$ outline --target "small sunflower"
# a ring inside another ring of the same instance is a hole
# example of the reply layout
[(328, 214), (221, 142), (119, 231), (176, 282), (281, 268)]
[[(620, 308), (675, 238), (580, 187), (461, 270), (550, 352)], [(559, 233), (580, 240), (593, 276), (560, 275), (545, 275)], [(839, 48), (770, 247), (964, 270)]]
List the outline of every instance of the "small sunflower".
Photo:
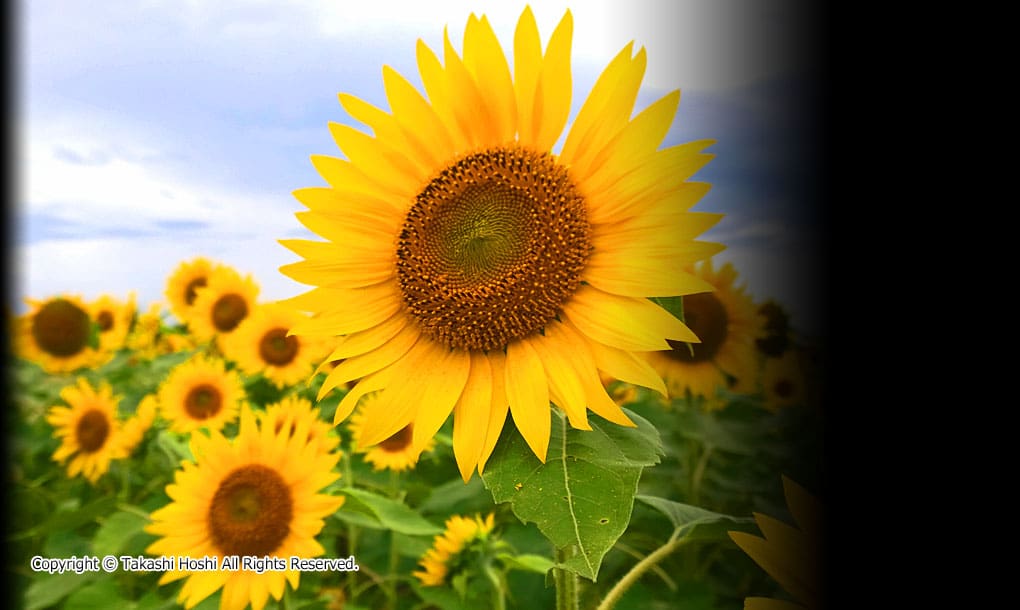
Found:
[(109, 469), (110, 462), (114, 459), (126, 457), (128, 452), (123, 442), (120, 424), (117, 417), (117, 407), (120, 397), (114, 395), (110, 385), (104, 381), (95, 390), (84, 377), (80, 377), (76, 384), (63, 388), (60, 393), (61, 399), (70, 406), (52, 406), (45, 420), (56, 428), (54, 435), (63, 441), (52, 457), (61, 465), (74, 455), (67, 467), (68, 476), (73, 477), (81, 474), (93, 484)]
[(151, 303), (147, 311), (138, 315), (133, 326), (125, 340), (126, 346), (142, 358), (151, 359), (162, 353), (160, 349), (160, 340), (163, 330), (163, 311), (161, 303)]
[(112, 352), (119, 350), (124, 346), (134, 318), (136, 310), (135, 297), (132, 292), (127, 301), (123, 302), (109, 295), (102, 295), (90, 304), (91, 316), (98, 326), (100, 349)]
[(459, 555), (477, 540), (485, 541), (494, 527), (494, 514), (491, 513), (484, 519), (477, 515), (471, 518), (454, 515), (445, 522), (446, 530), (441, 534), (436, 536), (432, 547), (425, 554), (419, 563), (425, 570), (412, 573), (426, 586), (441, 586), (446, 580), (447, 576), (458, 564), (460, 559)]
[(122, 433), (123, 445), (129, 454), (141, 441), (146, 431), (151, 427), (156, 415), (158, 402), (155, 395), (149, 394), (142, 399), (136, 408), (135, 414), (124, 422), (122, 428)]
[[(195, 462), (185, 462), (165, 491), (173, 502), (151, 514), (152, 522), (145, 531), (161, 537), (145, 550), (155, 556), (218, 557), (218, 566), (225, 556), (286, 558), (293, 556), (308, 558), (324, 555), (325, 549), (314, 539), (324, 526), (324, 518), (339, 509), (345, 498), (317, 493), (339, 477), (333, 470), (340, 454), (322, 452), (296, 436), (277, 436), (270, 427), (260, 427), (247, 405), (242, 410), (239, 434), (232, 442), (213, 429), (209, 437), (193, 434), (190, 445)], [(288, 581), (294, 590), (299, 587), (300, 571), (290, 569), (259, 574), (245, 570), (167, 571), (159, 581), (161, 585), (187, 577), (177, 599), (189, 609), (222, 587), (220, 609), (242, 609), (250, 603), (255, 610), (262, 610), (270, 596), (280, 601)]]
[(286, 430), (289, 437), (293, 437), (300, 430), (308, 430), (303, 436), (306, 442), (316, 447), (317, 451), (325, 453), (333, 451), (339, 445), (339, 439), (333, 432), (334, 427), (321, 419), (319, 410), (308, 399), (290, 395), (273, 404), (268, 405), (265, 412), (259, 414), (260, 424), (263, 428), (271, 428), (277, 436)]
[(45, 300), (25, 299), (31, 311), (15, 320), (16, 355), (36, 363), (49, 373), (68, 373), (84, 368), (95, 368), (110, 359), (111, 354), (91, 345), (94, 322), (89, 314), (90, 308), (79, 297), (71, 295), (61, 295)]
[(801, 603), (794, 603), (770, 598), (752, 597), (746, 599), (744, 609), (749, 610), (815, 610), (823, 607), (822, 576), (819, 568), (822, 564), (824, 539), (823, 510), (820, 502), (802, 487), (783, 475), (784, 492), (789, 509), (797, 527), (788, 524), (763, 514), (754, 514), (755, 520), (765, 538), (742, 532), (730, 531), (729, 536), (739, 547)]
[(238, 327), (255, 309), (259, 288), (250, 275), (242, 277), (238, 272), (228, 267), (220, 266), (210, 275), (207, 286), (198, 289), (189, 318), (189, 328), (194, 336), (200, 341), (207, 341), (216, 338), (218, 342), (235, 331)]
[(225, 356), (236, 362), (240, 369), (250, 375), (262, 374), (279, 388), (306, 382), (315, 374), (316, 366), (329, 352), (329, 344), (315, 337), (290, 335), (288, 330), (308, 317), (299, 312), (278, 304), (267, 304), (258, 306), (222, 343)]
[(423, 452), (432, 450), (434, 443), (431, 437), (423, 448), (416, 448), (412, 442), (413, 434), (413, 422), (377, 444), (367, 447), (363, 445), (365, 418), (365, 409), (370, 408), (373, 403), (378, 400), (378, 392), (364, 398), (361, 407), (350, 417), (348, 425), (353, 437), (354, 445), (358, 451), (365, 453), (364, 459), (372, 465), (374, 470), (388, 469), (394, 471), (403, 471), (414, 467)]
[(762, 389), (764, 396), (764, 406), (771, 411), (777, 411), (782, 408), (793, 406), (803, 406), (807, 397), (806, 378), (798, 350), (789, 348), (780, 358), (766, 358), (762, 372)]
[(158, 401), (163, 415), (170, 423), (171, 430), (178, 432), (189, 432), (204, 426), (214, 430), (220, 430), (226, 424), (236, 419), (239, 407), (245, 398), (245, 392), (240, 378), (236, 371), (227, 371), (224, 362), (220, 359), (199, 355), (175, 367), (161, 385), (158, 392)]
[(207, 286), (211, 274), (219, 265), (204, 257), (197, 257), (189, 261), (182, 261), (169, 276), (164, 294), (169, 302), (171, 312), (183, 324), (188, 324), (192, 313), (192, 309), (199, 289)]
[(338, 406), (336, 420), (347, 418), (365, 392), (384, 391), (374, 408), (365, 410), (364, 441), (377, 444), (413, 423), (413, 445), (421, 450), (453, 412), (455, 456), (463, 479), (483, 470), (509, 413), (532, 451), (544, 462), (551, 429), (550, 401), (565, 412), (573, 428), (588, 429), (587, 409), (624, 427), (634, 425), (599, 383), (598, 371), (667, 393), (663, 381), (634, 352), (669, 349), (666, 340), (698, 341), (690, 329), (648, 298), (704, 292), (705, 282), (680, 269), (722, 250), (721, 246), (695, 240), (721, 216), (689, 211), (709, 188), (687, 180), (710, 159), (707, 140), (660, 148), (679, 106), (679, 91), (671, 92), (631, 118), (646, 63), (646, 52), (627, 45), (604, 70), (576, 117), (559, 153), (553, 152), (570, 115), (572, 16), (568, 10), (543, 50), (533, 12), (526, 7), (517, 24), (511, 68), (487, 17), (468, 17), (461, 56), (444, 36), (443, 61), (419, 39), (416, 54), (425, 96), (391, 68), (382, 69), (389, 113), (345, 93), (339, 96), (344, 109), (372, 130), (373, 136), (346, 125), (330, 124), (331, 133), (347, 160), (316, 156), (312, 162), (329, 186), (296, 190), (295, 197), (310, 210), (296, 215), (305, 226), (328, 241), (282, 240), (304, 260), (280, 268), (285, 275), (315, 288), (288, 301), (291, 306), (315, 315), (291, 330), (299, 336), (346, 336), (330, 359), (343, 359), (322, 385), (319, 398), (345, 382), (361, 379)]
[(714, 291), (683, 296), (683, 308), (685, 321), (698, 337), (699, 343), (688, 343), (669, 341), (672, 350), (647, 353), (648, 362), (666, 379), (671, 395), (683, 396), (685, 392), (714, 399), (717, 389), (729, 387), (728, 376), (740, 379), (753, 376), (758, 365), (754, 342), (761, 334), (762, 321), (751, 298), (744, 292), (744, 288), (734, 286), (738, 274), (730, 263), (724, 264), (718, 271), (714, 270), (711, 260), (706, 260), (693, 271)]

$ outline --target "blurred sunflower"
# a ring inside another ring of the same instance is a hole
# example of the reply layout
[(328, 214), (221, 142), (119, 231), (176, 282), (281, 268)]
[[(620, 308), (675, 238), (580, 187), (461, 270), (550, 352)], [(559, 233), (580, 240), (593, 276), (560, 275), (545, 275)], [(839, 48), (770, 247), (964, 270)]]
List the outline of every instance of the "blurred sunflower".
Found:
[(281, 240), (304, 260), (280, 268), (285, 275), (316, 288), (287, 302), (315, 316), (291, 329), (298, 336), (347, 336), (329, 359), (343, 359), (322, 385), (319, 398), (344, 382), (360, 379), (335, 412), (338, 422), (351, 414), (361, 394), (384, 389), (381, 398), (365, 411), (364, 443), (376, 444), (413, 423), (413, 446), (421, 450), (453, 411), (455, 456), (464, 480), (485, 466), (509, 412), (533, 452), (544, 461), (551, 428), (550, 400), (566, 413), (573, 428), (588, 429), (587, 409), (619, 425), (634, 426), (599, 382), (598, 371), (666, 393), (662, 379), (633, 352), (669, 349), (668, 340), (697, 342), (694, 332), (646, 297), (690, 294), (711, 288), (682, 267), (720, 251), (721, 246), (694, 240), (721, 216), (689, 211), (709, 187), (687, 180), (712, 157), (700, 151), (712, 143), (707, 140), (660, 149), (680, 101), (676, 90), (630, 118), (646, 64), (646, 53), (628, 44), (603, 71), (574, 121), (558, 156), (551, 153), (570, 114), (572, 17), (568, 10), (543, 51), (533, 12), (527, 7), (519, 19), (514, 40), (513, 73), (487, 18), (469, 16), (461, 58), (445, 36), (442, 62), (420, 39), (417, 46), (418, 67), (427, 98), (388, 66), (382, 72), (390, 114), (348, 94), (339, 95), (343, 108), (373, 131), (371, 136), (346, 125), (330, 124), (331, 133), (348, 161), (316, 155), (312, 162), (329, 187), (296, 190), (295, 197), (310, 209), (297, 215), (302, 224), (328, 241)]
[(367, 447), (363, 445), (365, 420), (364, 410), (371, 404), (378, 400), (378, 392), (364, 398), (360, 408), (348, 419), (348, 425), (353, 437), (354, 445), (359, 452), (365, 452), (364, 459), (373, 466), (373, 470), (380, 470), (387, 469), (398, 472), (412, 468), (416, 465), (421, 454), (425, 451), (430, 451), (434, 445), (434, 440), (430, 438), (423, 448), (417, 450), (412, 442), (413, 434), (413, 422), (377, 444)]
[[(239, 435), (231, 442), (214, 429), (209, 437), (193, 434), (190, 445), (195, 462), (185, 462), (165, 491), (173, 502), (151, 514), (152, 522), (145, 531), (161, 537), (145, 550), (152, 556), (184, 555), (196, 558), (208, 556), (298, 557), (309, 558), (324, 555), (325, 549), (314, 539), (324, 525), (323, 519), (343, 505), (344, 498), (317, 493), (340, 476), (332, 471), (340, 454), (322, 452), (297, 437), (276, 436), (270, 428), (260, 427), (248, 406), (242, 409)], [(220, 608), (241, 609), (250, 604), (256, 610), (262, 610), (270, 596), (280, 601), (287, 581), (294, 590), (299, 587), (300, 571), (289, 570), (258, 573), (243, 570), (167, 571), (158, 582), (163, 585), (187, 577), (177, 599), (189, 609), (222, 587)]]
[(226, 424), (236, 419), (239, 407), (245, 398), (245, 391), (237, 371), (227, 371), (224, 362), (220, 359), (198, 355), (176, 366), (160, 386), (158, 392), (158, 402), (163, 415), (170, 423), (171, 430), (178, 432), (189, 432), (204, 426), (212, 430), (220, 430)]
[(100, 349), (107, 351), (114, 352), (124, 347), (129, 332), (136, 313), (135, 296), (132, 292), (127, 301), (123, 302), (109, 295), (102, 295), (90, 304), (90, 314), (98, 327)]
[(146, 359), (151, 359), (161, 354), (160, 341), (163, 330), (162, 307), (161, 303), (151, 303), (147, 311), (138, 315), (125, 341), (125, 346), (134, 351), (136, 355)]
[(60, 397), (68, 406), (52, 406), (46, 417), (46, 421), (55, 427), (54, 436), (62, 441), (60, 446), (52, 456), (55, 461), (62, 464), (71, 458), (67, 466), (68, 477), (73, 477), (81, 474), (93, 484), (108, 470), (111, 460), (126, 457), (128, 451), (123, 442), (120, 423), (117, 417), (117, 406), (121, 397), (114, 396), (111, 386), (104, 381), (95, 390), (84, 377), (80, 377), (75, 384), (61, 389)]
[(759, 316), (752, 299), (744, 291), (744, 287), (735, 286), (737, 273), (732, 264), (726, 263), (718, 271), (714, 270), (710, 259), (695, 267), (695, 274), (709, 285), (714, 291), (683, 296), (683, 308), (685, 321), (701, 341), (693, 344), (669, 340), (672, 350), (647, 353), (648, 360), (667, 382), (671, 395), (683, 395), (687, 391), (693, 396), (702, 396), (713, 400), (717, 389), (729, 387), (728, 377), (743, 379), (755, 376), (758, 362), (754, 342), (761, 335), (763, 320)]
[(155, 419), (158, 403), (155, 395), (149, 394), (141, 400), (136, 408), (135, 414), (126, 420), (122, 426), (122, 437), (125, 450), (129, 453), (139, 444)]
[(820, 569), (822, 565), (824, 538), (823, 512), (821, 503), (801, 486), (787, 477), (782, 476), (784, 491), (789, 509), (797, 527), (788, 524), (766, 515), (755, 513), (754, 518), (764, 538), (741, 532), (732, 531), (727, 533), (739, 547), (801, 603), (795, 603), (776, 599), (756, 597), (745, 598), (744, 610), (815, 610), (823, 607), (822, 575)]
[(250, 275), (242, 277), (238, 272), (229, 267), (221, 266), (213, 270), (205, 287), (199, 288), (190, 313), (189, 328), (193, 335), (200, 341), (208, 341), (215, 337), (222, 350), (222, 338), (232, 333), (255, 309), (259, 288)]
[(220, 266), (203, 257), (197, 257), (189, 261), (182, 261), (169, 276), (164, 294), (168, 300), (171, 312), (183, 324), (189, 324), (198, 289), (205, 287), (213, 270)]
[(494, 514), (490, 513), (484, 520), (479, 516), (470, 518), (454, 515), (445, 522), (446, 530), (435, 537), (433, 545), (425, 554), (419, 562), (424, 570), (412, 573), (426, 586), (440, 586), (445, 582), (450, 571), (461, 562), (459, 556), (476, 541), (485, 541), (494, 527)]
[(320, 418), (320, 411), (307, 399), (291, 395), (265, 407), (266, 411), (259, 414), (261, 427), (271, 429), (278, 435), (285, 431), (288, 437), (304, 438), (306, 443), (315, 446), (317, 451), (325, 453), (333, 451), (339, 445), (339, 439), (333, 432), (333, 427)]
[(302, 313), (278, 304), (257, 305), (254, 310), (222, 344), (224, 355), (235, 362), (241, 370), (250, 375), (262, 374), (280, 388), (306, 382), (314, 375), (316, 366), (329, 352), (329, 344), (316, 337), (288, 335), (289, 330), (296, 324), (308, 318)]
[(782, 408), (792, 406), (803, 406), (807, 396), (805, 375), (798, 350), (789, 348), (780, 358), (766, 358), (762, 373), (762, 389), (764, 396), (764, 406), (771, 411), (777, 411)]
[(61, 295), (44, 300), (24, 299), (30, 308), (29, 312), (13, 321), (17, 355), (38, 364), (49, 373), (69, 373), (80, 369), (97, 367), (112, 358), (110, 353), (98, 348), (98, 341), (94, 340), (95, 323), (89, 314), (91, 308), (78, 297), (71, 295)]

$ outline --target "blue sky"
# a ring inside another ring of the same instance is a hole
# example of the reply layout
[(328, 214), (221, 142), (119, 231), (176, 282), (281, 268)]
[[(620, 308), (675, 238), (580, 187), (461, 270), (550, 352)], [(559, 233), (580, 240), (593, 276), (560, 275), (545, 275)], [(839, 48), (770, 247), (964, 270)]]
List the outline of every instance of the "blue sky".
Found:
[[(16, 10), (16, 237), (13, 250), (15, 311), (24, 311), (21, 299), (70, 292), (91, 299), (107, 293), (124, 298), (133, 289), (141, 306), (162, 299), (166, 278), (178, 263), (202, 254), (253, 275), (261, 287), (260, 300), (284, 299), (307, 289), (278, 273), (279, 266), (299, 260), (275, 240), (311, 236), (293, 216), (303, 208), (290, 194), (294, 189), (325, 184), (308, 161), (311, 154), (340, 155), (326, 127), (329, 121), (354, 124), (339, 105), (335, 94), (344, 90), (386, 109), (380, 69), (389, 64), (418, 86), (414, 49), (417, 37), (439, 50), (445, 24), (457, 48), (469, 13), (486, 13), (506, 50), (524, 2), (457, 2), (167, 1), (80, 3), (32, 0)], [(796, 324), (810, 331), (821, 318), (812, 301), (820, 277), (818, 209), (805, 203), (805, 190), (812, 178), (804, 151), (811, 49), (800, 48), (803, 8), (796, 0), (725, 0), (677, 2), (648, 0), (636, 2), (531, 2), (544, 42), (568, 6), (574, 15), (574, 113), (603, 66), (631, 39), (648, 50), (648, 69), (638, 108), (679, 87), (682, 101), (667, 144), (713, 137), (716, 158), (696, 176), (715, 185), (697, 209), (728, 214), (707, 237), (729, 246), (717, 259), (733, 261), (756, 299), (777, 298), (792, 310)]]

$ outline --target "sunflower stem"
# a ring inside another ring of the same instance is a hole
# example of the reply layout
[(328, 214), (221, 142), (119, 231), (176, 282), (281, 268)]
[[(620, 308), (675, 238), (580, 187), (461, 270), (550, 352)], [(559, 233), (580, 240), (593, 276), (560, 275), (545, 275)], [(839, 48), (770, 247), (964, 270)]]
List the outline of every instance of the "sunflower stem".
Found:
[(705, 445), (701, 453), (693, 473), (691, 484), (691, 503), (699, 506), (701, 484), (706, 467), (713, 451), (712, 445)]
[(688, 538), (671, 538), (668, 542), (639, 562), (619, 581), (613, 587), (607, 594), (596, 610), (610, 610), (622, 597), (627, 590), (646, 572), (675, 550), (687, 542)]
[[(556, 590), (556, 610), (578, 610), (579, 604), (579, 596), (578, 591), (579, 587), (578, 576), (571, 571), (561, 568), (554, 568), (554, 575)], [(572, 544), (562, 549), (556, 549), (556, 562), (563, 565), (575, 554), (576, 550)]]
[[(399, 559), (396, 532), (392, 530), (390, 532), (390, 541), (388, 571), (387, 577), (393, 577), (397, 572), (398, 563)], [(397, 603), (396, 588), (396, 580), (388, 578), (384, 585), (384, 589), (388, 602), (388, 608), (396, 608)], [(395, 470), (391, 470), (389, 480), (389, 497), (395, 499), (398, 497), (400, 488), (400, 473)]]
[[(343, 478), (347, 486), (352, 487), (354, 486), (353, 470), (351, 464), (351, 451), (345, 451), (342, 455), (341, 460), (343, 472)], [(348, 522), (347, 526), (348, 554), (356, 557), (357, 547), (358, 527)], [(353, 603), (356, 597), (356, 572), (348, 571), (346, 575), (348, 593), (350, 602)]]
[(483, 567), (483, 571), (493, 588), (493, 606), (494, 610), (505, 610), (506, 606), (505, 599), (505, 595), (503, 583), (490, 562), (487, 561)]

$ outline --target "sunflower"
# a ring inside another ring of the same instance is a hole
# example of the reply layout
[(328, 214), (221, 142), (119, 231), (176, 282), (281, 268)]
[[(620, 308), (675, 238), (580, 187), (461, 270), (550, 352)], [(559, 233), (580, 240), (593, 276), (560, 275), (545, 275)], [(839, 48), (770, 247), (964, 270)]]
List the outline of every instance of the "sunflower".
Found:
[(141, 400), (136, 408), (135, 414), (124, 422), (122, 428), (122, 441), (126, 451), (130, 453), (142, 440), (146, 431), (151, 427), (156, 415), (158, 402), (155, 395), (149, 394)]
[(446, 530), (441, 534), (436, 536), (432, 547), (425, 554), (419, 563), (425, 570), (412, 573), (426, 586), (438, 586), (443, 584), (452, 567), (459, 563), (459, 555), (476, 540), (485, 540), (494, 527), (494, 514), (490, 513), (484, 520), (478, 515), (471, 518), (454, 515), (445, 522)]
[[(339, 453), (323, 453), (297, 436), (277, 436), (271, 427), (259, 426), (247, 405), (242, 409), (239, 435), (231, 442), (214, 429), (208, 437), (193, 434), (190, 445), (195, 462), (185, 462), (165, 491), (173, 502), (151, 514), (152, 523), (145, 530), (160, 537), (145, 550), (155, 556), (217, 557), (217, 566), (225, 556), (286, 558), (292, 556), (307, 558), (323, 555), (326, 550), (314, 539), (324, 525), (323, 519), (341, 507), (345, 499), (317, 493), (340, 476), (333, 472)], [(299, 584), (299, 570), (268, 570), (261, 574), (246, 570), (168, 571), (159, 579), (161, 585), (187, 577), (177, 599), (189, 609), (222, 587), (220, 608), (243, 609), (249, 602), (255, 610), (263, 609), (270, 595), (280, 601), (287, 581), (296, 590)]]
[(222, 429), (224, 425), (236, 419), (239, 406), (246, 396), (240, 377), (236, 371), (227, 371), (224, 362), (220, 359), (198, 355), (176, 366), (159, 387), (158, 400), (163, 416), (171, 423), (170, 429), (177, 432), (190, 432), (203, 426), (216, 430)]
[(180, 262), (167, 280), (167, 285), (164, 293), (169, 303), (171, 312), (183, 324), (188, 324), (192, 313), (192, 309), (199, 289), (207, 286), (212, 271), (221, 266), (203, 257), (197, 257), (191, 260)]
[(360, 451), (365, 453), (364, 459), (373, 465), (374, 470), (380, 470), (387, 469), (398, 472), (414, 467), (423, 451), (430, 451), (434, 445), (434, 441), (430, 438), (423, 448), (417, 449), (412, 442), (413, 434), (413, 423), (409, 423), (399, 431), (375, 445), (368, 447), (363, 446), (364, 428), (366, 422), (365, 411), (373, 403), (378, 400), (379, 394), (375, 393), (363, 399), (361, 407), (349, 418), (349, 428), (352, 434), (354, 445)]
[(222, 343), (225, 356), (235, 361), (240, 369), (250, 375), (262, 374), (279, 388), (306, 382), (314, 375), (316, 366), (329, 352), (329, 344), (316, 337), (288, 335), (289, 329), (307, 317), (297, 311), (278, 304), (267, 304), (258, 306)]
[(744, 609), (749, 610), (811, 610), (823, 607), (821, 586), (822, 582), (819, 568), (822, 564), (824, 537), (823, 512), (821, 503), (802, 487), (783, 475), (784, 492), (790, 512), (797, 526), (793, 526), (763, 514), (755, 514), (755, 520), (764, 538), (741, 532), (732, 531), (727, 534), (749, 556), (801, 603), (795, 603), (768, 598), (752, 597), (745, 600)]
[(689, 212), (709, 187), (686, 181), (712, 156), (701, 153), (710, 140), (659, 149), (676, 113), (680, 93), (675, 90), (630, 119), (646, 63), (645, 51), (626, 46), (602, 73), (574, 121), (559, 154), (551, 153), (570, 114), (572, 17), (568, 10), (543, 51), (533, 13), (527, 7), (518, 22), (514, 42), (513, 73), (487, 18), (468, 18), (462, 58), (445, 38), (442, 62), (420, 39), (417, 46), (418, 65), (427, 98), (390, 67), (382, 70), (390, 114), (350, 95), (340, 94), (341, 105), (375, 133), (371, 136), (343, 124), (329, 126), (347, 160), (316, 156), (312, 162), (329, 186), (296, 190), (295, 197), (310, 209), (297, 215), (301, 223), (328, 241), (281, 240), (304, 260), (281, 267), (283, 274), (314, 288), (287, 301), (289, 305), (315, 315), (291, 329), (298, 336), (346, 336), (330, 359), (345, 358), (324, 381), (319, 398), (346, 381), (361, 379), (339, 405), (336, 420), (346, 419), (364, 393), (384, 389), (381, 398), (365, 412), (364, 443), (376, 444), (413, 423), (413, 445), (421, 450), (453, 411), (455, 456), (464, 480), (485, 466), (509, 412), (533, 452), (544, 461), (551, 428), (550, 400), (566, 413), (573, 428), (588, 429), (587, 409), (617, 424), (634, 425), (606, 393), (597, 372), (667, 392), (661, 378), (633, 352), (669, 349), (666, 340), (698, 341), (693, 332), (647, 297), (691, 294), (710, 287), (681, 268), (722, 249), (694, 238), (717, 222), (720, 215)]
[(260, 426), (270, 428), (279, 436), (285, 429), (289, 438), (296, 435), (298, 430), (308, 430), (303, 436), (306, 443), (313, 445), (320, 452), (327, 453), (333, 451), (339, 445), (339, 438), (332, 433), (333, 427), (326, 422), (320, 419), (320, 411), (308, 400), (294, 395), (290, 395), (266, 407), (266, 411), (259, 414)]
[(68, 476), (73, 477), (81, 474), (93, 484), (108, 470), (111, 460), (126, 457), (128, 452), (123, 442), (120, 424), (116, 414), (120, 396), (114, 396), (110, 385), (104, 381), (95, 390), (84, 377), (79, 377), (76, 384), (63, 388), (60, 393), (61, 399), (70, 406), (52, 406), (45, 420), (56, 428), (53, 436), (62, 440), (61, 445), (52, 456), (55, 461), (62, 464), (74, 455), (67, 467)]
[(766, 358), (762, 373), (762, 387), (765, 407), (773, 412), (785, 407), (803, 405), (807, 396), (806, 387), (806, 380), (800, 356), (796, 349), (790, 349), (782, 356), (778, 358)]
[(73, 295), (60, 295), (43, 301), (26, 299), (31, 311), (15, 320), (16, 355), (39, 364), (48, 373), (68, 373), (84, 368), (97, 367), (110, 359), (111, 354), (92, 345), (94, 321), (89, 314), (91, 308), (78, 297)]
[(136, 309), (135, 300), (135, 295), (132, 293), (126, 302), (122, 302), (109, 295), (102, 295), (90, 304), (90, 315), (98, 326), (100, 349), (112, 352), (116, 351), (125, 346), (126, 339), (134, 318)]
[(762, 321), (751, 298), (744, 292), (744, 288), (734, 286), (738, 274), (730, 263), (724, 264), (718, 271), (714, 270), (710, 259), (693, 269), (697, 276), (705, 281), (714, 291), (685, 296), (682, 301), (685, 320), (702, 342), (694, 345), (670, 340), (671, 350), (647, 353), (648, 362), (665, 378), (671, 394), (682, 396), (686, 392), (713, 400), (717, 389), (729, 387), (729, 376), (738, 379), (754, 376), (757, 362), (754, 340), (761, 335)]
[(200, 341), (207, 341), (215, 338), (219, 339), (232, 333), (255, 309), (259, 288), (250, 275), (242, 277), (238, 272), (228, 267), (221, 266), (213, 270), (206, 286), (198, 289), (190, 314), (188, 325), (193, 335)]

